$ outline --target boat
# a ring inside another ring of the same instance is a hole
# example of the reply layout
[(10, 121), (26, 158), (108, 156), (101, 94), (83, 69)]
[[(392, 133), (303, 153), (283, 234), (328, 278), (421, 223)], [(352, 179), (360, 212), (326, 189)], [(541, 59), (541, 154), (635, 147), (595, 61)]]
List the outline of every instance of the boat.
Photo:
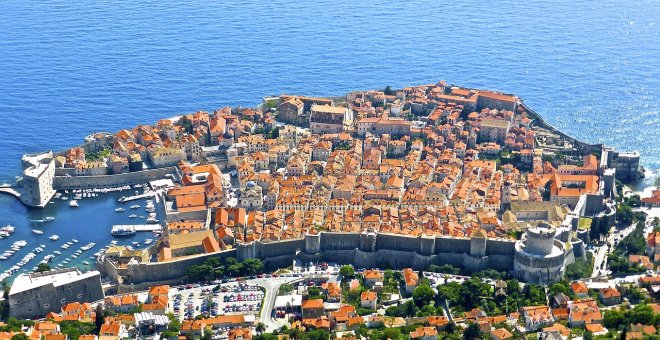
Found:
[(62, 247), (60, 248), (64, 249), (68, 249), (70, 246), (68, 244), (64, 244), (60, 246)]
[(72, 239), (73, 244), (74, 243), (78, 243), (78, 240), (76, 239)]
[(66, 201), (66, 200), (70, 199), (66, 196), (62, 196), (61, 199), (62, 200)]
[(61, 255), (61, 252), (57, 250), (53, 252), (53, 253), (57, 255)]
[(119, 207), (115, 209), (115, 212), (121, 212), (125, 211), (125, 209), (121, 207)]
[(137, 247), (141, 244), (140, 243), (135, 241), (131, 243), (136, 247)]
[(55, 241), (59, 239), (59, 236), (55, 234), (53, 235), (52, 235), (48, 238), (51, 240)]
[(54, 220), (55, 218), (51, 216), (48, 216), (44, 218), (43, 221), (48, 222), (50, 222)]
[(145, 239), (144, 244), (147, 245), (151, 244), (153, 241), (152, 239)]
[(110, 242), (111, 245), (115, 245), (119, 242), (117, 240), (113, 240)]
[(42, 235), (44, 232), (41, 230), (33, 229), (32, 232), (38, 235)]
[(72, 207), (78, 207), (79, 205), (77, 200), (72, 200), (70, 201), (69, 202), (69, 206)]
[(114, 236), (124, 236), (131, 235), (135, 234), (135, 230), (134, 228), (130, 226), (121, 225), (117, 225), (112, 227), (111, 234)]
[(139, 217), (135, 214), (131, 214), (130, 216), (129, 214), (129, 218), (135, 218)]
[(15, 227), (14, 227), (10, 225), (6, 225), (5, 227), (0, 228), (1, 233), (2, 232), (5, 232), (9, 234), (11, 234), (15, 232)]
[(158, 224), (159, 222), (159, 220), (154, 218), (151, 218), (151, 217), (146, 220), (147, 224)]
[(85, 265), (89, 265), (89, 262), (85, 261), (81, 262)]
[(130, 206), (131, 209), (136, 209), (140, 208), (140, 205), (136, 205), (138, 204)]

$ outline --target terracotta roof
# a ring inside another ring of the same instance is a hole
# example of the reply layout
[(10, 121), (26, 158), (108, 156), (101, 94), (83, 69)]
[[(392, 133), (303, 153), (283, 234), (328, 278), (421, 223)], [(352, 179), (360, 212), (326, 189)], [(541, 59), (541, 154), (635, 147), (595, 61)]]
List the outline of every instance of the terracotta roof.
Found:
[(304, 300), (301, 304), (301, 308), (304, 309), (315, 309), (324, 308), (323, 301), (322, 299), (312, 299), (310, 300)]

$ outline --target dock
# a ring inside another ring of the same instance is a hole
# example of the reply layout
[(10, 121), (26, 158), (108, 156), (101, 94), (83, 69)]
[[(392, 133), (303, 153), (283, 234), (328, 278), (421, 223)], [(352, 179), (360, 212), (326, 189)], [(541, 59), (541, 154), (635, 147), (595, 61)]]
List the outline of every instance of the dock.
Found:
[(139, 224), (135, 225), (113, 225), (111, 232), (113, 235), (121, 231), (125, 232), (126, 235), (135, 233), (136, 232), (149, 232), (162, 231), (161, 224)]
[(132, 196), (124, 196), (118, 199), (119, 202), (126, 202), (150, 197), (155, 196), (158, 194), (154, 191), (155, 192), (150, 192)]

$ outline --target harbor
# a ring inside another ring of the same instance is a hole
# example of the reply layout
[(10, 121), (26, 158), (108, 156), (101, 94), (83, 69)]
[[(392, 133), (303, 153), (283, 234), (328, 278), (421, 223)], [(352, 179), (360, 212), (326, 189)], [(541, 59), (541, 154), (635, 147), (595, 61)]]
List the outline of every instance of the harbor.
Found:
[[(35, 271), (40, 263), (46, 264), (51, 268), (77, 267), (84, 270), (94, 269), (96, 258), (113, 245), (122, 245), (134, 248), (146, 247), (154, 242), (160, 235), (158, 197), (155, 191), (150, 191), (147, 184), (134, 186), (124, 186), (115, 188), (66, 190), (58, 192), (43, 208), (27, 208), (22, 219), (5, 220), (0, 216), (0, 280), (12, 281), (17, 274)], [(129, 226), (133, 233), (121, 236), (112, 236), (114, 226)], [(8, 199), (12, 205), (16, 204), (16, 210), (24, 209), (18, 201), (2, 195), (0, 199)], [(133, 210), (124, 200), (120, 201), (120, 197), (130, 197), (131, 205), (139, 206)], [(72, 205), (71, 200), (77, 202)]]

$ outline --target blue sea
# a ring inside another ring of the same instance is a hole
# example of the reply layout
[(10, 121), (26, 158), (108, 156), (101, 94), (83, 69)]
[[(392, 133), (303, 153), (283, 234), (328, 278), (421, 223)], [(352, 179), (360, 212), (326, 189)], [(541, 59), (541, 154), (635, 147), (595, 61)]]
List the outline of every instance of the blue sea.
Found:
[[(289, 93), (324, 96), (341, 95), (352, 90), (405, 86), (445, 80), (458, 85), (515, 93), (556, 127), (590, 142), (601, 142), (622, 150), (639, 150), (645, 167), (656, 172), (660, 169), (660, 26), (660, 2), (655, 0), (551, 1), (362, 1), (337, 0), (297, 1), (104, 0), (4, 0), (0, 2), (0, 120), (0, 182), (13, 182), (20, 169), (20, 154), (50, 149), (59, 150), (78, 144), (92, 131), (113, 131), (177, 114), (232, 105), (255, 106), (263, 96)], [(117, 222), (112, 198), (84, 201), (80, 209), (72, 210), (65, 205), (47, 213), (59, 215), (48, 227), (65, 239), (109, 241), (109, 226)], [(30, 231), (31, 221), (45, 212), (26, 209), (10, 197), (0, 196), (0, 225), (11, 224), (20, 229), (12, 238), (0, 241), (0, 251), (19, 238), (29, 240), (27, 249), (44, 242)]]

